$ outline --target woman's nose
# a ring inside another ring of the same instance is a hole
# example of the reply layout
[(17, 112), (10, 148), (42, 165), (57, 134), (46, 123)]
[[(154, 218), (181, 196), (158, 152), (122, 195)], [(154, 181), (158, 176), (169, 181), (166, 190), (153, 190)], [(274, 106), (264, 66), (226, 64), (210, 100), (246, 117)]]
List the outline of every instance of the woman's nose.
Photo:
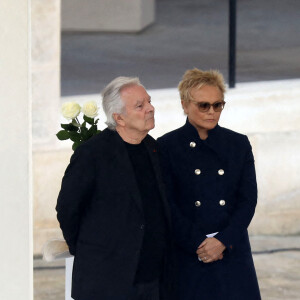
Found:
[(209, 114), (213, 114), (214, 112), (213, 106), (211, 105), (208, 111)]

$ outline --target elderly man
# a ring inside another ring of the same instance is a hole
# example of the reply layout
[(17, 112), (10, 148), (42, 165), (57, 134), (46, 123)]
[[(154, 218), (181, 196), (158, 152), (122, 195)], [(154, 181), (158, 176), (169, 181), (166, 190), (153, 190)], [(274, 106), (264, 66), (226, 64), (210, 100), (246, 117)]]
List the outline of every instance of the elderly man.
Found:
[(154, 110), (150, 97), (137, 78), (117, 77), (103, 91), (103, 108), (106, 114), (108, 128), (76, 149), (66, 170), (57, 203), (57, 217), (71, 254), (75, 255), (72, 284), (72, 297), (76, 300), (147, 300), (169, 299), (171, 286), (169, 244), (169, 215), (160, 172), (156, 142), (147, 134), (154, 126)]

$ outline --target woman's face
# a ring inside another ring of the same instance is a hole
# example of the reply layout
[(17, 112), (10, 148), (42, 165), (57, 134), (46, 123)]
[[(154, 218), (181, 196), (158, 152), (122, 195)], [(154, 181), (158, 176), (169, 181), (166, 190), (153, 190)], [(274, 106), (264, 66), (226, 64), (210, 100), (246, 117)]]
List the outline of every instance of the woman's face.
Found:
[(214, 86), (206, 85), (199, 89), (193, 88), (191, 91), (191, 95), (194, 101), (182, 101), (182, 106), (185, 113), (188, 117), (189, 122), (197, 129), (202, 139), (202, 134), (207, 135), (207, 132), (215, 127), (218, 123), (222, 111), (216, 113), (211, 105), (209, 111), (205, 112), (200, 111), (198, 107), (196, 102), (206, 102), (212, 104), (218, 102), (223, 101), (223, 95), (219, 88)]

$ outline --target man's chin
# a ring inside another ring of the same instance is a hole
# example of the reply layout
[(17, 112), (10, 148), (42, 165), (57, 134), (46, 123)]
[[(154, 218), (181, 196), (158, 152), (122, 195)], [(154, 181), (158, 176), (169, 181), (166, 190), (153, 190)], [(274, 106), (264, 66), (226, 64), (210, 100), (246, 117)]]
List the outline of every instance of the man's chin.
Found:
[(153, 121), (151, 123), (149, 122), (148, 126), (147, 126), (149, 130), (153, 129), (155, 126), (155, 122), (153, 118)]

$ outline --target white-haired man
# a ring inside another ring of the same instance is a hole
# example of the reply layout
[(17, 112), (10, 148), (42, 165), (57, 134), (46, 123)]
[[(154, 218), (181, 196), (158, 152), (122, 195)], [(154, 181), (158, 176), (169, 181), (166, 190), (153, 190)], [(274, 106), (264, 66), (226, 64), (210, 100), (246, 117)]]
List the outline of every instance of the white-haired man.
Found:
[(103, 91), (103, 108), (106, 114), (108, 128), (76, 149), (66, 170), (57, 203), (57, 216), (64, 236), (71, 252), (75, 257), (74, 261), (72, 285), (72, 297), (76, 300), (152, 300), (171, 299), (172, 279), (171, 281), (170, 246), (169, 236), (170, 228), (170, 219), (162, 182), (156, 143), (147, 133), (154, 128), (154, 108), (151, 103), (151, 98), (137, 78), (119, 77), (108, 84)]

